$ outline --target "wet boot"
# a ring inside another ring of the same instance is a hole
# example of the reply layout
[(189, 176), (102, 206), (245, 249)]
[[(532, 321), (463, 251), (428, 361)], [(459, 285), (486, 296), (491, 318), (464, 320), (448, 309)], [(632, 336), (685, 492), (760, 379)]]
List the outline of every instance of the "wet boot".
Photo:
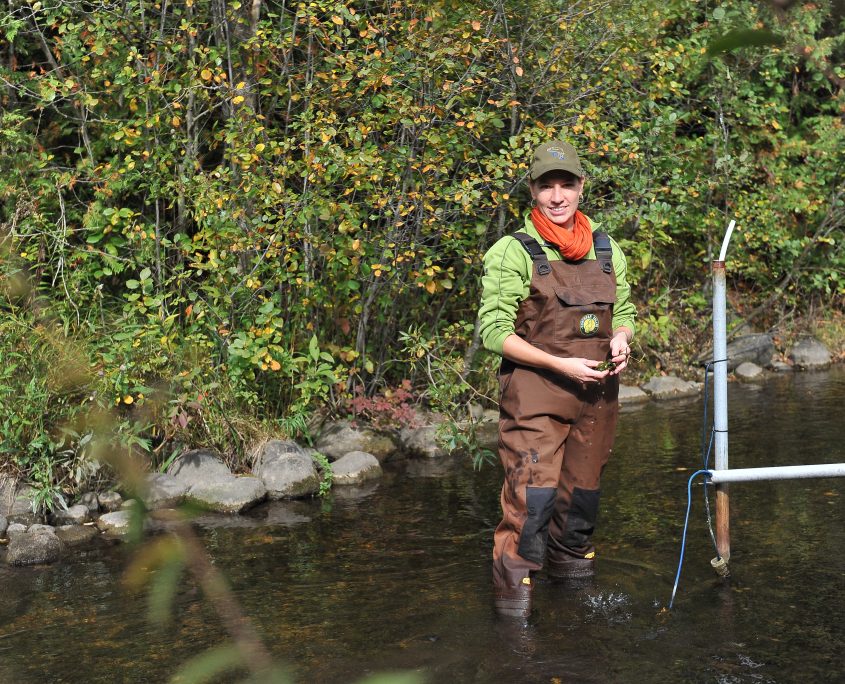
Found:
[(497, 614), (504, 617), (528, 618), (531, 612), (532, 602), (533, 582), (530, 577), (526, 577), (514, 588), (504, 587), (494, 587), (494, 607)]
[(594, 551), (587, 554), (583, 557), (564, 557), (553, 559), (549, 558), (546, 562), (546, 567), (549, 578), (557, 580), (565, 580), (586, 578), (594, 576), (595, 572), (595, 553)]

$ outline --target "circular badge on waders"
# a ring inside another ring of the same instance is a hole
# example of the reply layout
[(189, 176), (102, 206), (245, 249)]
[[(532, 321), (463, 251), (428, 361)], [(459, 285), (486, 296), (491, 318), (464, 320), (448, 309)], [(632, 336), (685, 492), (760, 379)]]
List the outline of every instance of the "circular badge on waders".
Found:
[(596, 315), (591, 313), (585, 315), (580, 319), (579, 328), (582, 335), (587, 336), (593, 336), (599, 331), (599, 321)]

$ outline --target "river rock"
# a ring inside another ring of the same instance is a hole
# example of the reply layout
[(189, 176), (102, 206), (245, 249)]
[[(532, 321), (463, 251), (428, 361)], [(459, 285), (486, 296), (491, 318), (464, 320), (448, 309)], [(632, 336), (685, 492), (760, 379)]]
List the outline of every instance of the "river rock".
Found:
[(186, 452), (175, 459), (168, 469), (167, 473), (189, 488), (198, 483), (207, 483), (219, 479), (225, 480), (232, 477), (232, 473), (216, 452), (205, 449), (197, 449)]
[(79, 503), (87, 507), (91, 514), (96, 514), (99, 510), (99, 501), (96, 493), (92, 492), (87, 492), (81, 496)]
[(27, 530), (26, 525), (17, 522), (13, 522), (8, 524), (6, 531), (7, 537), (11, 540), (15, 536), (21, 534), (25, 534)]
[(8, 526), (8, 521), (4, 515), (0, 515), (0, 538), (4, 537)]
[(124, 534), (129, 531), (132, 515), (131, 511), (124, 510), (109, 512), (102, 515), (96, 520), (96, 525), (101, 531), (112, 534)]
[(742, 362), (734, 371), (737, 378), (743, 380), (756, 380), (764, 378), (764, 369), (752, 362)]
[(440, 445), (437, 440), (437, 425), (426, 425), (421, 427), (411, 428), (403, 428), (399, 434), (401, 448), (409, 455), (418, 456), (429, 458), (435, 458), (445, 456), (446, 452)]
[(180, 504), (189, 487), (183, 482), (179, 481), (175, 476), (164, 473), (151, 473), (146, 476), (145, 483), (144, 500), (148, 509), (173, 508)]
[(808, 369), (819, 369), (828, 367), (831, 363), (831, 356), (829, 351), (823, 343), (813, 338), (802, 338), (793, 348), (788, 355), (795, 368), (803, 370)]
[(790, 364), (778, 359), (773, 359), (769, 368), (771, 371), (780, 373), (789, 372), (794, 370)]
[(380, 478), (382, 474), (382, 469), (378, 460), (374, 455), (361, 451), (350, 451), (332, 463), (332, 485), (357, 485), (367, 481)]
[(27, 526), (42, 521), (42, 517), (32, 511), (32, 503), (35, 490), (27, 485), (19, 486), (15, 479), (0, 477), (0, 514), (4, 515), (9, 522), (19, 522)]
[(267, 491), (265, 486), (259, 478), (251, 476), (235, 476), (230, 474), (228, 478), (219, 477), (211, 480), (198, 483), (189, 488), (185, 498), (213, 511), (225, 513), (240, 513), (254, 506), (265, 498)]
[(369, 428), (355, 427), (348, 421), (336, 421), (329, 424), (322, 432), (315, 445), (316, 450), (322, 453), (331, 461), (337, 460), (343, 455), (352, 451), (362, 451), (372, 454), (382, 463), (397, 453), (397, 444), (391, 436), (376, 431)]
[(90, 520), (90, 510), (86, 505), (80, 504), (76, 504), (65, 510), (58, 510), (53, 512), (52, 516), (56, 523), (60, 525), (69, 524), (75, 524), (79, 525)]
[(50, 525), (39, 523), (34, 523), (27, 528), (27, 534), (33, 534), (43, 532), (51, 533), (55, 533), (55, 527)]
[(696, 395), (699, 391), (700, 383), (685, 380), (673, 375), (659, 376), (651, 378), (648, 382), (640, 387), (654, 399), (661, 400)]
[(625, 405), (642, 403), (649, 400), (648, 394), (638, 387), (620, 384), (618, 397), (620, 405)]
[(774, 351), (774, 344), (772, 336), (766, 333), (753, 333), (736, 337), (727, 343), (728, 370), (732, 371), (744, 362), (750, 362), (762, 366), (770, 365)]
[(55, 533), (58, 538), (67, 546), (71, 546), (81, 544), (87, 542), (97, 536), (99, 533), (98, 529), (93, 525), (88, 525), (68, 524), (56, 528)]
[(122, 496), (118, 492), (110, 491), (101, 493), (98, 496), (99, 507), (108, 512), (115, 512), (120, 510), (123, 502)]
[(62, 551), (62, 543), (52, 530), (41, 529), (31, 532), (13, 535), (10, 540), (6, 560), (9, 565), (20, 566), (36, 565), (53, 563), (61, 557)]
[(307, 497), (319, 491), (320, 477), (313, 459), (298, 445), (293, 441), (270, 440), (257, 449), (254, 461), (253, 474), (260, 478), (266, 488), (268, 498), (272, 500)]

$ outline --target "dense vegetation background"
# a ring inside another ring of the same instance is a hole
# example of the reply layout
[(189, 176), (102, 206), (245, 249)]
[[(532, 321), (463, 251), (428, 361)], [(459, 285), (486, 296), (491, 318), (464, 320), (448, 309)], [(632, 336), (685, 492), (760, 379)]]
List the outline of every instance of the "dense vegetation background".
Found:
[(624, 247), (639, 308), (637, 373), (645, 375), (667, 369), (682, 372), (707, 348), (709, 264), (732, 217), (739, 223), (728, 254), (731, 303), (736, 320), (787, 338), (799, 329), (832, 338), (842, 327), (841, 306), (845, 292), (845, 126), (845, 41), (842, 12), (826, 0), (813, 3), (667, 0), (564, 2), (550, 0), (340, 1), (7, 0), (0, 14), (0, 457), (3, 469), (24, 473), (44, 494), (79, 487), (97, 471), (97, 434), (159, 466), (185, 444), (216, 446), (236, 462), (263, 431), (307, 438), (317, 415), (354, 412), (376, 420), (402, 417), (415, 397), (443, 409), (492, 390), (495, 360), (479, 349), (474, 327), (482, 253), (494, 240), (514, 228), (525, 205), (528, 153), (541, 140), (561, 135), (582, 150), (589, 178), (585, 207)]

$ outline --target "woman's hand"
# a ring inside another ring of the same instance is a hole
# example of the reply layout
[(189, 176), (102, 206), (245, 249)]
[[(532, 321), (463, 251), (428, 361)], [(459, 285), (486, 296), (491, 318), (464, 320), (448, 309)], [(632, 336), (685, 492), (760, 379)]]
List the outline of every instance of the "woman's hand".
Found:
[(601, 362), (585, 358), (569, 357), (564, 358), (558, 357), (552, 357), (556, 359), (552, 370), (559, 374), (567, 377), (574, 381), (585, 385), (599, 382), (613, 372), (608, 370), (600, 371), (595, 369)]
[(611, 340), (610, 345), (611, 360), (616, 364), (615, 368), (608, 373), (611, 375), (618, 375), (627, 367), (631, 352), (629, 342), (628, 331), (624, 327), (615, 334)]

